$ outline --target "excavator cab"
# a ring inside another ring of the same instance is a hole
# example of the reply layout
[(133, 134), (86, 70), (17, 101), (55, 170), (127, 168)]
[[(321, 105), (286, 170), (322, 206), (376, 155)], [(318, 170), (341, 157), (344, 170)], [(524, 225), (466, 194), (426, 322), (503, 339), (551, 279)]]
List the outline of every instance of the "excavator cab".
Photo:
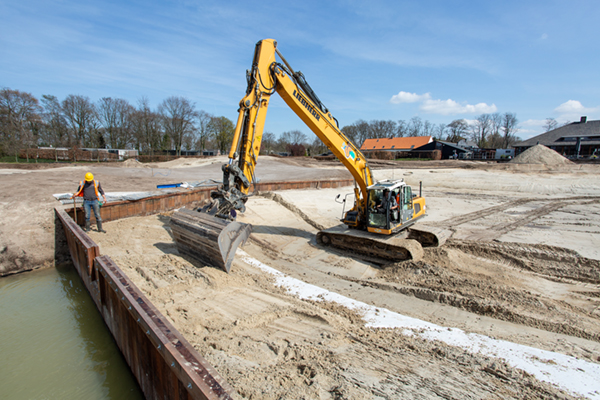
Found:
[(422, 215), (415, 215), (414, 198), (412, 192), (412, 188), (402, 180), (395, 181), (385, 180), (372, 185), (367, 188), (368, 192), (367, 231), (383, 234), (391, 234), (403, 229), (414, 223), (416, 218)]

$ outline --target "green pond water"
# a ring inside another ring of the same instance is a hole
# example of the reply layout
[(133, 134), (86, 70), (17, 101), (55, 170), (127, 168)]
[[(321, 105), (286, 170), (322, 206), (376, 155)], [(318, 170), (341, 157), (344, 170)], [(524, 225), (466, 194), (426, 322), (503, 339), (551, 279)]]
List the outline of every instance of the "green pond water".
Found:
[(73, 266), (64, 266), (8, 276), (0, 279), (0, 399), (143, 399), (143, 395), (103, 320)]

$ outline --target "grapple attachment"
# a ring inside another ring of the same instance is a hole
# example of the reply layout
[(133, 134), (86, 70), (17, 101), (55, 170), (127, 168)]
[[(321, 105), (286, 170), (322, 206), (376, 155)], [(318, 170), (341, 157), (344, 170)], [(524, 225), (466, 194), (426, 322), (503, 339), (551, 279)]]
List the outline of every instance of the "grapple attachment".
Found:
[(187, 255), (209, 265), (220, 268), (229, 273), (237, 247), (245, 243), (252, 231), (252, 225), (234, 221), (230, 221), (201, 212), (184, 209), (180, 209), (171, 216), (170, 224), (177, 247), (180, 253)]

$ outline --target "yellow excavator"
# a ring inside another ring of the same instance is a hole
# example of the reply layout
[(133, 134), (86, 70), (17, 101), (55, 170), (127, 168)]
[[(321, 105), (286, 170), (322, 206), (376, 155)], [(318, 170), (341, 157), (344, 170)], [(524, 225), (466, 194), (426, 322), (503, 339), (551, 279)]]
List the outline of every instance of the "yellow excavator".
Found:
[(264, 125), (270, 98), (274, 93), (278, 93), (286, 103), (319, 138), (348, 170), (355, 180), (354, 203), (348, 211), (344, 210), (341, 225), (318, 232), (317, 243), (341, 248), (378, 260), (382, 259), (395, 261), (420, 258), (423, 252), (422, 246), (440, 246), (448, 236), (448, 231), (433, 228), (423, 229), (408, 228), (425, 215), (425, 199), (420, 195), (414, 194), (411, 187), (402, 180), (374, 182), (367, 160), (357, 147), (341, 132), (337, 121), (313, 91), (300, 71), (295, 72), (278, 50), (276, 41), (271, 38), (257, 42), (251, 69), (247, 71), (247, 85), (246, 94), (239, 103), (239, 113), (227, 164), (223, 165), (223, 185), (211, 193), (211, 200), (209, 204), (195, 211), (182, 209), (172, 215), (171, 228), (179, 251), (229, 272), (237, 247), (245, 242), (251, 232), (251, 226), (235, 221), (237, 212), (244, 212), (252, 183), (256, 182), (255, 169), (260, 151)]

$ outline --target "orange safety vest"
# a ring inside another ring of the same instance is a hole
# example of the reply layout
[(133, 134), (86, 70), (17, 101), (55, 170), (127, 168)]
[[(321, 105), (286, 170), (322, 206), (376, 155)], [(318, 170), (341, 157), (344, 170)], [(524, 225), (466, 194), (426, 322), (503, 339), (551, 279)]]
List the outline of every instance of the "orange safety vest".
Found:
[[(78, 191), (75, 195), (74, 193), (74, 197), (83, 197), (84, 195), (83, 191), (85, 183), (84, 182), (86, 181), (80, 181), (80, 186)], [(98, 182), (97, 184), (96, 180), (93, 180), (96, 197), (99, 199), (100, 196), (98, 190)]]

